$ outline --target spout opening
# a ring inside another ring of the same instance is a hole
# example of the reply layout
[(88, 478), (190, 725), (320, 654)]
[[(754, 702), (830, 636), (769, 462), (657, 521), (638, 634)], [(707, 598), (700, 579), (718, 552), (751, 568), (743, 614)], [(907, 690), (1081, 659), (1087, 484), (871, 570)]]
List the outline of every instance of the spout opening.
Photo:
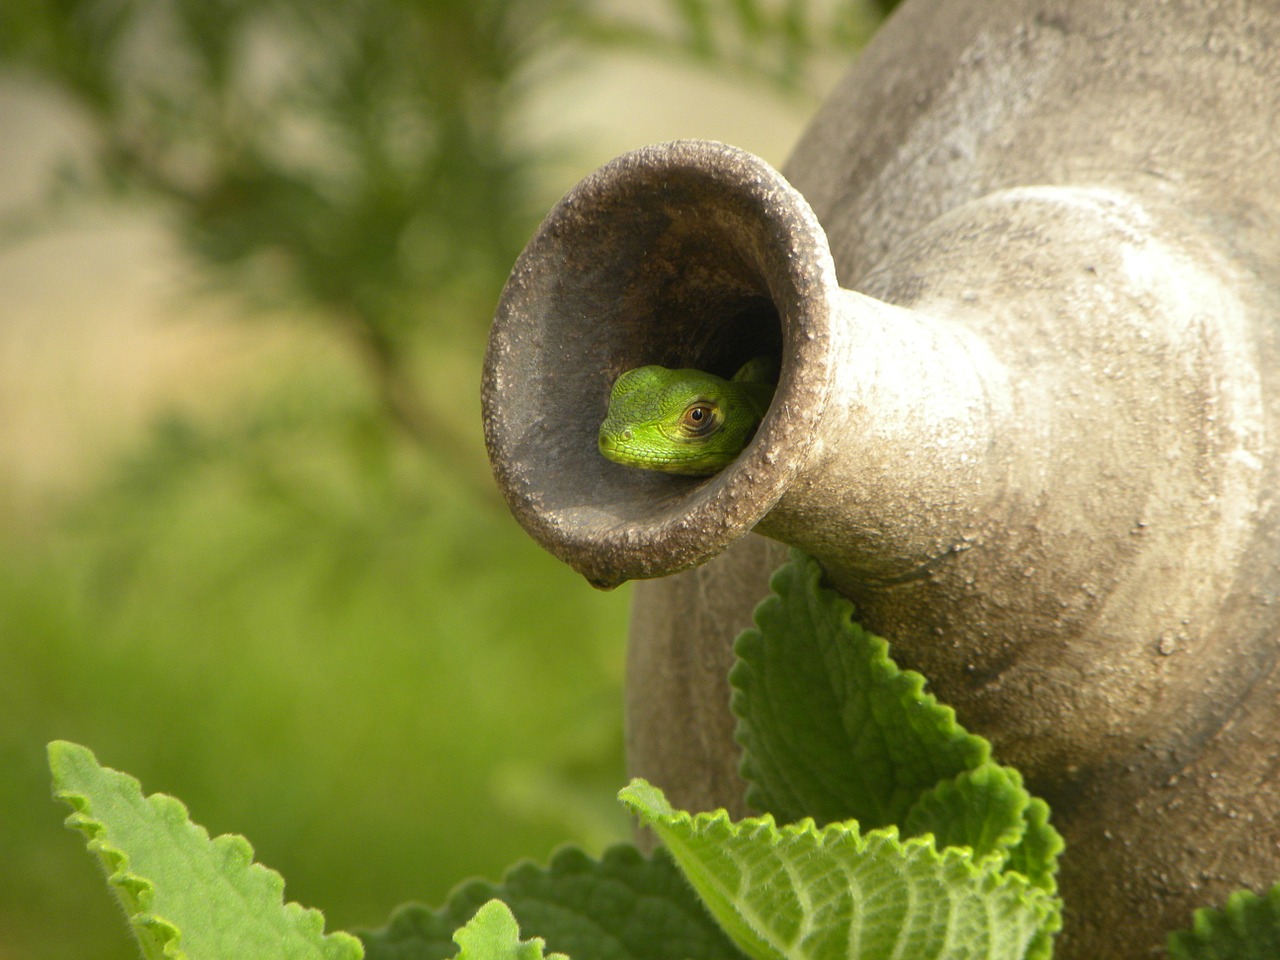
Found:
[[(600, 587), (672, 573), (708, 560), (757, 524), (781, 497), (808, 453), (831, 385), (830, 327), (835, 275), (824, 233), (804, 199), (769, 164), (735, 147), (704, 141), (676, 141), (627, 153), (585, 179), (554, 207), (518, 260), (498, 305), (485, 364), (483, 391), (485, 435), (495, 474), (513, 514), (536, 540)], [(732, 464), (710, 478), (675, 476), (614, 464), (599, 454), (596, 437), (613, 382), (624, 371), (647, 364), (704, 369), (727, 377), (752, 356), (776, 357), (781, 371), (773, 404), (749, 446)]]

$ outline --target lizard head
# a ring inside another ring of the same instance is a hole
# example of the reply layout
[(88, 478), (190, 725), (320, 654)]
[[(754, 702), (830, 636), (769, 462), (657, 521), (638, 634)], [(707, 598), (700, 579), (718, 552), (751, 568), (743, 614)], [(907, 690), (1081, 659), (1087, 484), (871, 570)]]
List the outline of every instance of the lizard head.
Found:
[(630, 466), (676, 474), (707, 476), (720, 471), (739, 455), (753, 434), (763, 413), (745, 385), (696, 370), (674, 369), (653, 365), (632, 370), (620, 375), (612, 387), (607, 414), (599, 430), (598, 447), (607, 459)]

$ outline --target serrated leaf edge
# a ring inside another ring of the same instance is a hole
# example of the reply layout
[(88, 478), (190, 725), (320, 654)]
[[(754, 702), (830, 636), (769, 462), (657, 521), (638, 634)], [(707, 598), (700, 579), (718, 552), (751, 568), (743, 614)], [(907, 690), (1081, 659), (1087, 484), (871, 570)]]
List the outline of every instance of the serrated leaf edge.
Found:
[(828, 600), (834, 604), (842, 631), (860, 633), (870, 640), (876, 651), (870, 667), (886, 670), (890, 677), (900, 677), (905, 685), (904, 693), (931, 710), (939, 711), (942, 723), (941, 729), (947, 736), (969, 738), (981, 746), (980, 755), (968, 770), (993, 761), (991, 743), (984, 737), (972, 734), (960, 724), (954, 709), (926, 690), (928, 680), (917, 671), (901, 669), (891, 657), (889, 640), (865, 629), (854, 618), (855, 608), (852, 602), (823, 583), (823, 572), (819, 563), (805, 552), (792, 548), (787, 562), (774, 571), (769, 580), (769, 594), (756, 605), (752, 615), (753, 625), (742, 631), (734, 641), (735, 662), (728, 675), (731, 688), (730, 708), (737, 721), (733, 737), (743, 751), (739, 766), (739, 775), (748, 785), (746, 800), (753, 807), (752, 794), (756, 791), (757, 769), (751, 753), (745, 708), (747, 696), (743, 689), (743, 678), (757, 669), (744, 653), (752, 643), (764, 643), (764, 634), (759, 624), (760, 613), (767, 606), (783, 602), (782, 594), (789, 576), (802, 578), (801, 588), (817, 600)]
[(161, 816), (176, 814), (184, 824), (194, 829), (202, 839), (212, 844), (225, 859), (232, 857), (240, 860), (239, 868), (262, 876), (279, 897), (280, 908), (303, 936), (320, 937), (317, 946), (322, 954), (327, 954), (326, 947), (355, 946), (355, 958), (363, 957), (363, 946), (358, 939), (342, 931), (324, 934), (324, 917), (319, 910), (283, 901), (284, 879), (278, 872), (253, 861), (253, 850), (248, 840), (240, 835), (226, 834), (211, 839), (203, 826), (191, 820), (186, 806), (175, 797), (162, 793), (144, 795), (140, 781), (127, 773), (103, 766), (89, 748), (69, 741), (56, 740), (47, 744), (48, 759), (55, 785), (54, 798), (68, 804), (74, 811), (63, 820), (66, 826), (85, 835), (87, 849), (101, 860), (110, 886), (121, 892), (118, 898), (126, 912), (128, 921), (144, 947), (149, 936), (165, 960), (187, 960), (187, 954), (181, 948), (182, 932), (175, 924), (150, 910), (155, 888), (153, 881), (132, 871), (128, 854), (107, 840), (108, 826), (92, 816), (92, 804), (88, 795), (75, 790), (57, 788), (61, 759), (77, 756), (116, 777), (125, 788)]
[(458, 956), (483, 956), (482, 944), (478, 942), (473, 945), (472, 939), (481, 937), (480, 928), (486, 924), (497, 923), (503, 936), (511, 940), (514, 954), (522, 960), (570, 960), (564, 953), (545, 954), (545, 940), (539, 937), (522, 940), (518, 922), (508, 905), (499, 898), (493, 898), (479, 906), (470, 919), (455, 931), (452, 939), (459, 949)]
[[(734, 739), (742, 749), (738, 775), (748, 784), (746, 802), (753, 807), (752, 794), (756, 789), (757, 769), (752, 756), (743, 679), (758, 669), (746, 654), (750, 645), (765, 643), (765, 638), (759, 622), (761, 611), (768, 605), (785, 603), (782, 595), (790, 577), (800, 578), (800, 588), (815, 600), (834, 604), (842, 631), (857, 632), (870, 642), (875, 651), (871, 666), (885, 670), (890, 678), (901, 677), (905, 684), (904, 693), (927, 708), (939, 712), (943, 732), (950, 737), (965, 737), (981, 746), (980, 755), (973, 764), (953, 777), (940, 780), (932, 789), (991, 764), (1012, 775), (1019, 786), (1025, 790), (1020, 770), (996, 762), (990, 740), (966, 729), (959, 721), (954, 709), (926, 690), (928, 680), (917, 671), (901, 669), (893, 658), (889, 641), (865, 628), (854, 619), (855, 607), (851, 601), (823, 583), (824, 574), (817, 560), (797, 548), (791, 548), (787, 562), (777, 568), (769, 578), (769, 593), (756, 606), (752, 614), (753, 625), (741, 632), (734, 642), (735, 662), (729, 674), (731, 689), (730, 708), (736, 720)], [(1063, 839), (1051, 823), (1049, 806), (1042, 800), (1028, 793), (1029, 803), (1023, 814), (1022, 831), (1024, 835), (1037, 825), (1049, 829), (1052, 835), (1050, 864), (1043, 876), (1031, 878), (1008, 865), (1002, 871), (1024, 877), (1033, 886), (1057, 898), (1057, 859), (1064, 849)], [(1061, 928), (1061, 904), (1055, 898), (1057, 918), (1048, 928), (1053, 931)], [(992, 853), (981, 859), (994, 857), (1006, 865), (1009, 857)]]
[[(413, 938), (424, 923), (431, 923), (469, 902), (475, 904), (470, 913), (461, 912), (453, 922), (467, 923), (484, 902), (495, 899), (507, 902), (506, 897), (513, 895), (509, 887), (522, 887), (530, 872), (541, 873), (548, 877), (572, 880), (585, 874), (601, 875), (615, 882), (627, 883), (627, 872), (636, 868), (651, 869), (659, 856), (666, 858), (683, 883), (688, 884), (668, 851), (660, 847), (648, 854), (632, 843), (620, 842), (609, 846), (596, 857), (569, 843), (556, 849), (545, 863), (529, 858), (520, 860), (505, 870), (497, 881), (480, 878), (468, 879), (456, 885), (437, 907), (414, 901), (403, 903), (393, 909), (385, 922), (378, 927), (355, 930), (357, 934), (396, 942), (399, 937)], [(692, 889), (688, 889), (687, 904), (666, 898), (664, 902), (676, 909), (718, 928)], [(563, 906), (553, 899), (531, 897), (521, 890), (514, 895), (516, 899)], [(636, 890), (638, 896), (651, 896)]]
[(1256, 906), (1268, 906), (1275, 917), (1280, 918), (1280, 882), (1261, 895), (1249, 889), (1235, 890), (1221, 907), (1204, 907), (1194, 910), (1191, 928), (1171, 932), (1168, 937), (1168, 950), (1171, 957), (1181, 958), (1189, 955), (1187, 951), (1203, 946), (1208, 946), (1218, 939), (1219, 924), (1225, 923), (1239, 934), (1245, 921), (1246, 911)]
[[(53, 797), (68, 804), (74, 811), (64, 819), (64, 825), (85, 835), (87, 851), (98, 857), (104, 868), (108, 885), (117, 890), (117, 896), (136, 935), (146, 934), (151, 937), (161, 957), (183, 960), (187, 956), (181, 949), (181, 931), (172, 923), (148, 911), (154, 895), (154, 885), (150, 880), (129, 871), (129, 856), (103, 838), (108, 829), (105, 824), (90, 815), (91, 804), (87, 795), (70, 790), (54, 789)], [(56, 746), (76, 746), (62, 740), (49, 744), (50, 766), (54, 763), (53, 753)], [(139, 796), (142, 787), (138, 784)]]
[[(773, 846), (789, 838), (809, 835), (816, 838), (821, 848), (851, 841), (860, 853), (872, 838), (884, 839), (891, 850), (902, 851), (904, 858), (931, 857), (940, 867), (961, 867), (971, 879), (981, 881), (984, 894), (1002, 886), (1028, 897), (1048, 920), (1049, 912), (1056, 912), (1050, 895), (1017, 871), (1001, 871), (1001, 858), (991, 854), (976, 860), (969, 847), (945, 847), (940, 850), (932, 833), (903, 839), (894, 825), (863, 832), (856, 821), (839, 821), (820, 826), (811, 818), (780, 826), (769, 813), (734, 821), (724, 808), (706, 812), (691, 813), (673, 808), (659, 790), (641, 778), (635, 778), (617, 796), (639, 818), (652, 824), (677, 829), (687, 825), (696, 834), (709, 835), (718, 829), (737, 839), (764, 831)], [(643, 795), (650, 791), (657, 793), (664, 807), (655, 814), (646, 809)]]
[(539, 870), (551, 875), (571, 875), (576, 871), (570, 867), (585, 861), (603, 866), (610, 858), (621, 856), (634, 856), (647, 859), (633, 844), (621, 843), (609, 846), (599, 858), (590, 857), (582, 848), (572, 845), (564, 845), (553, 852), (545, 865), (530, 858), (521, 859), (506, 869), (496, 881), (474, 877), (461, 881), (448, 891), (439, 906), (434, 907), (420, 901), (411, 901), (400, 904), (394, 908), (384, 924), (378, 927), (362, 929), (358, 932), (372, 934), (395, 930), (404, 927), (412, 928), (416, 917), (439, 914), (460, 900), (473, 899), (485, 901), (501, 898), (502, 888), (519, 874), (529, 870)]
[[(893, 825), (862, 833), (855, 821), (835, 822), (819, 828), (811, 817), (780, 828), (768, 813), (734, 822), (725, 809), (694, 814), (674, 809), (660, 789), (637, 777), (619, 793), (619, 799), (663, 838), (667, 830), (678, 833), (685, 825), (695, 835), (716, 843), (749, 832), (748, 841), (763, 831), (772, 847), (796, 836), (807, 835), (817, 838), (820, 850), (833, 846), (832, 841), (852, 841), (859, 854), (874, 840), (879, 840), (882, 849), (900, 854), (904, 863), (931, 860), (939, 873), (953, 881), (969, 881), (982, 898), (1010, 897), (1030, 910), (1038, 929), (1027, 945), (1026, 960), (1048, 960), (1052, 953), (1052, 935), (1061, 928), (1061, 901), (1018, 872), (1002, 871), (1000, 858), (989, 856), (975, 862), (970, 848), (948, 847), (939, 852), (932, 834), (902, 840)], [(717, 879), (708, 876), (713, 893), (734, 912), (770, 954), (782, 955), (770, 929), (755, 916), (743, 913), (737, 892), (726, 889)], [(696, 856), (690, 863), (673, 848), (673, 854), (691, 881), (706, 874)], [(653, 810), (645, 810), (646, 794)]]

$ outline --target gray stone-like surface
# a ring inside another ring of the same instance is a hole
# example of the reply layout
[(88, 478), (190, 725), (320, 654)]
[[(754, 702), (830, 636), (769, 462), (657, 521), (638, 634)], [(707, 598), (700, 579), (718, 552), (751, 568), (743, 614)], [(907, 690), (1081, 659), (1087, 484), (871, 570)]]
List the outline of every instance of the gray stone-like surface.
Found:
[[(1061, 877), (1068, 910), (1059, 957), (1145, 958), (1199, 906), (1280, 880), (1280, 571), (1280, 524), (1274, 500), (1280, 463), (1280, 7), (1273, 3), (907, 2), (877, 37), (817, 117), (786, 167), (788, 183), (755, 158), (722, 145), (691, 142), (647, 148), (608, 165), (559, 204), (517, 265), (496, 317), (485, 381), (486, 434), (499, 480), (517, 517), (537, 540), (599, 585), (674, 574), (638, 588), (630, 657), (628, 735), (632, 766), (688, 807), (742, 806), (725, 681), (732, 639), (747, 623), (783, 550), (758, 532), (813, 552), (868, 626), (890, 637), (900, 662), (913, 668), (1048, 799), (1069, 845)], [(783, 361), (778, 396), (754, 443), (734, 465), (709, 480), (661, 476), (604, 462), (593, 443), (613, 377), (645, 362), (725, 370), (763, 350)]]

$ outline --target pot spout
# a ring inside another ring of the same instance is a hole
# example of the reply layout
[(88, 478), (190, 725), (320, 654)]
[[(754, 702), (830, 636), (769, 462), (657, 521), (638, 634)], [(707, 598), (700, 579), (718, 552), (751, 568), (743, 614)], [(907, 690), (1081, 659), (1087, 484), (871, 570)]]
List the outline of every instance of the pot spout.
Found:
[[(517, 263), (499, 303), (486, 359), (483, 390), (486, 441), (500, 486), (514, 515), (537, 541), (600, 588), (674, 573), (707, 561), (754, 528), (833, 560), (875, 583), (915, 576), (939, 557), (959, 548), (990, 487), (982, 466), (991, 409), (1002, 406), (1002, 367), (972, 331), (839, 288), (824, 232), (807, 203), (774, 168), (744, 151), (716, 143), (684, 140), (626, 154), (582, 182), (553, 209)], [(614, 379), (626, 370), (648, 364), (698, 368), (728, 376), (743, 362), (762, 353), (778, 359), (781, 373), (772, 407), (748, 448), (734, 463), (709, 479), (671, 476), (610, 463), (597, 450), (596, 436)]]

